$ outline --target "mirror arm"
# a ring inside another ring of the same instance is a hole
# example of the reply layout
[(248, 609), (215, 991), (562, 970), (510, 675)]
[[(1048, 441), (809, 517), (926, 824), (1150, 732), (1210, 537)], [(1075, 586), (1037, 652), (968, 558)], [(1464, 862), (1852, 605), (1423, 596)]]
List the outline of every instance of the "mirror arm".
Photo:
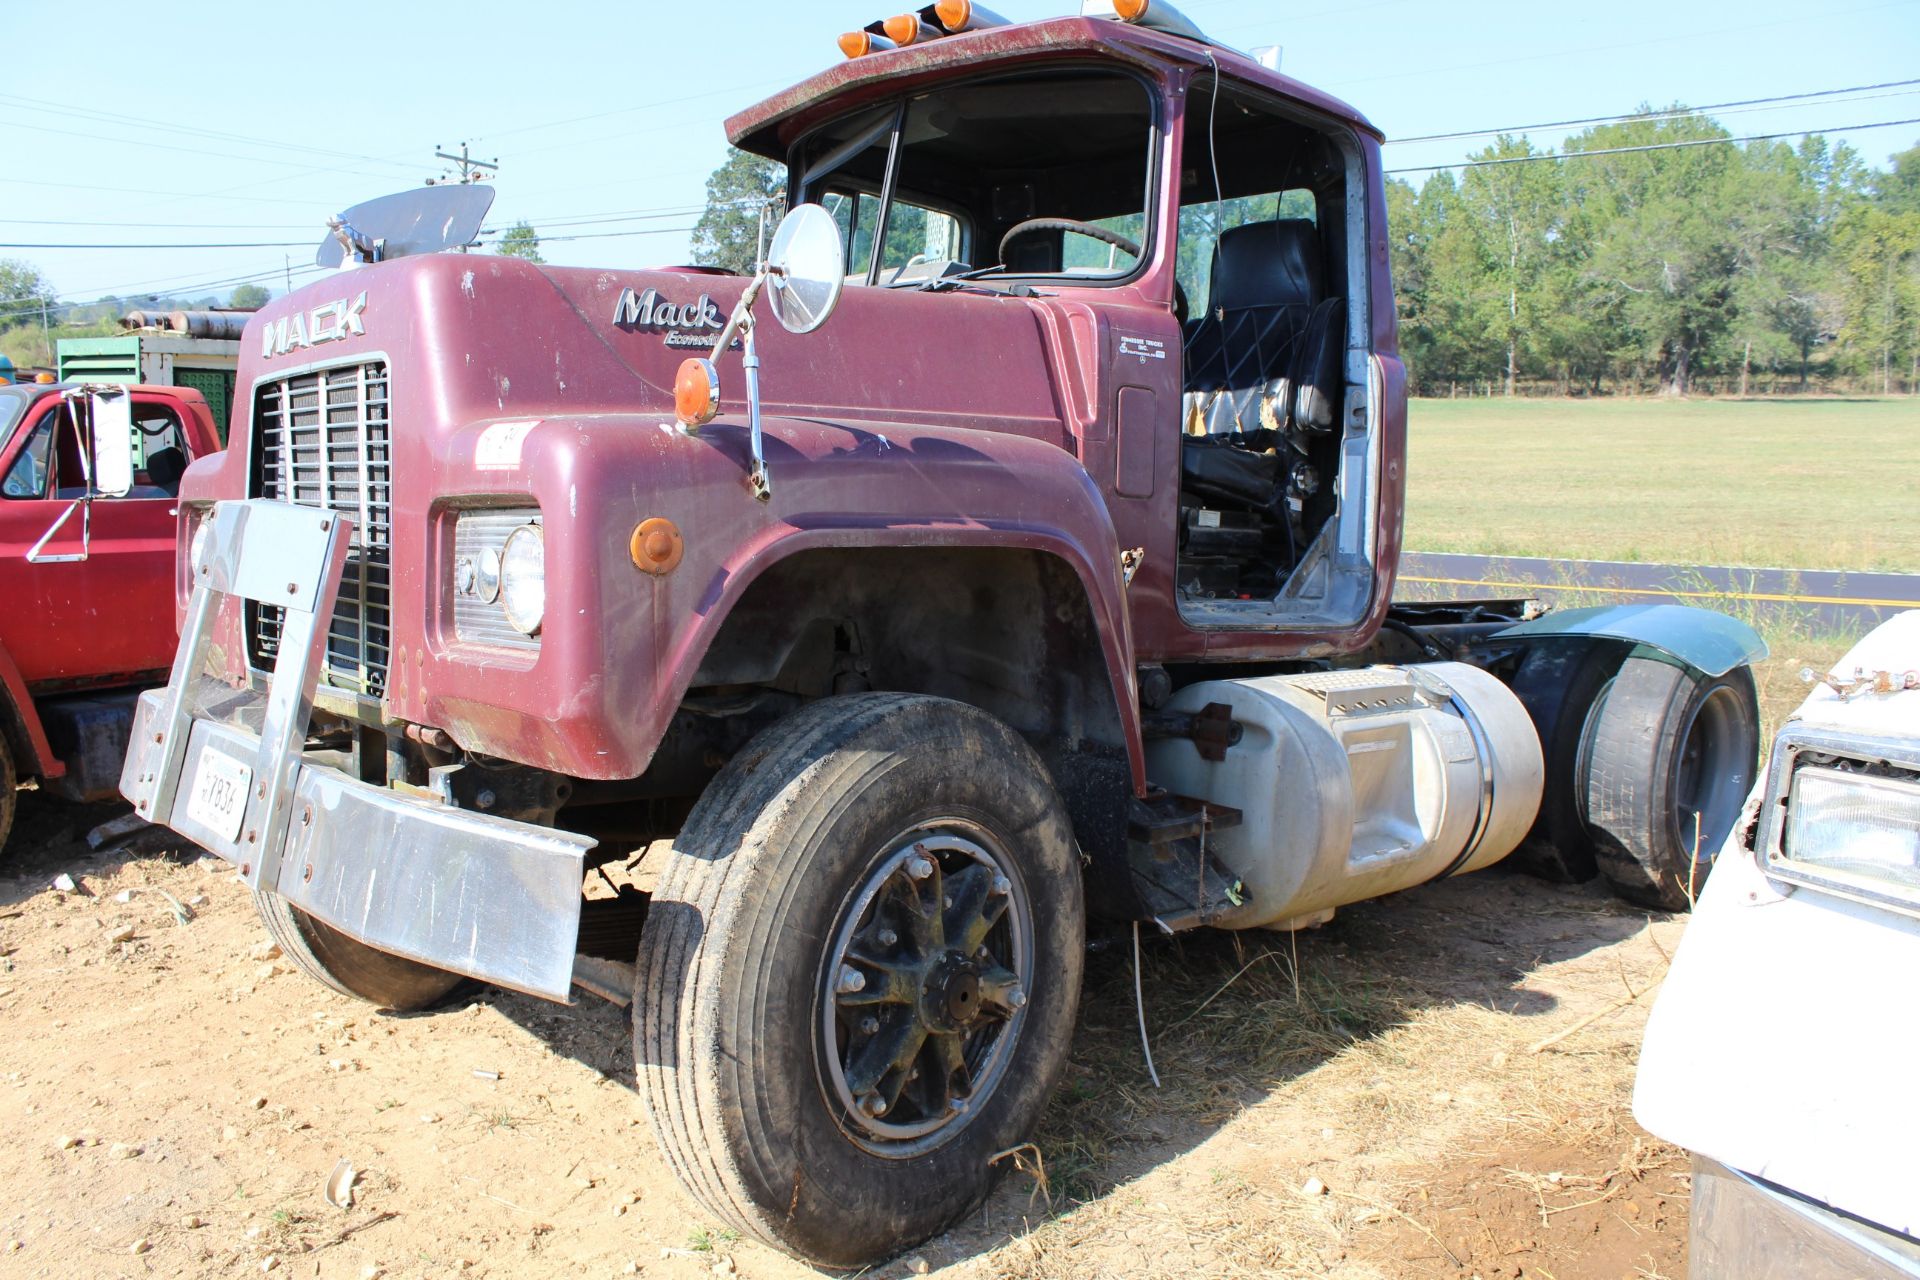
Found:
[(770, 476), (765, 459), (760, 393), (760, 362), (757, 352), (753, 308), (769, 280), (779, 269), (770, 267), (756, 275), (744, 292), (714, 346), (710, 360), (716, 364), (737, 338), (744, 339), (743, 365), (745, 376), (752, 461), (749, 481), (755, 498), (764, 503), (771, 498)]
[[(87, 496), (74, 500), (26, 554), (25, 558), (28, 563), (37, 565), (42, 564), (77, 563), (86, 561), (90, 555), (90, 527), (91, 497)], [(43, 555), (43, 550), (70, 518), (76, 509), (81, 510), (83, 522), (82, 549), (79, 554)]]
[(750, 481), (755, 498), (762, 502), (770, 501), (771, 491), (770, 477), (765, 459), (760, 393), (760, 362), (757, 352), (754, 321), (749, 314), (741, 327), (745, 344), (743, 359), (747, 393), (752, 464)]

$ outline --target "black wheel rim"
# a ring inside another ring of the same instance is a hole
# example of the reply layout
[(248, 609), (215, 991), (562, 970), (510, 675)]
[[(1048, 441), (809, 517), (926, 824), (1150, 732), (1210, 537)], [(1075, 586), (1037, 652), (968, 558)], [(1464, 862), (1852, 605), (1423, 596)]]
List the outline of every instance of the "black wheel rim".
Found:
[(945, 1144), (969, 1125), (1001, 1081), (1024, 1019), (1032, 978), (1032, 915), (1028, 892), (1010, 859), (986, 831), (964, 820), (944, 819), (915, 829), (889, 844), (847, 899), (822, 968), (818, 1050), (828, 1105), (848, 1137), (874, 1154), (909, 1159)]
[(1748, 740), (1742, 700), (1735, 689), (1723, 685), (1715, 688), (1695, 707), (1680, 741), (1675, 763), (1674, 796), (1675, 837), (1687, 863), (1693, 867), (1692, 887), (1696, 890), (1734, 824), (1747, 795), (1752, 747)]

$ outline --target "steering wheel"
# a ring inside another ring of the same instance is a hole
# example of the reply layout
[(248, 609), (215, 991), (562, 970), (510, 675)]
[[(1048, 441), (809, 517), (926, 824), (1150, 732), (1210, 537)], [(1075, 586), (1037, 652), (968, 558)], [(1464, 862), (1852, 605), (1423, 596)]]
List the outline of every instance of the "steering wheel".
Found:
[(1018, 237), (1041, 231), (1059, 230), (1077, 233), (1113, 246), (1137, 258), (1141, 257), (1141, 247), (1137, 242), (1117, 232), (1083, 221), (1061, 218), (1035, 218), (1017, 224), (1004, 235), (998, 250), (1000, 260), (1005, 263), (1008, 247)]

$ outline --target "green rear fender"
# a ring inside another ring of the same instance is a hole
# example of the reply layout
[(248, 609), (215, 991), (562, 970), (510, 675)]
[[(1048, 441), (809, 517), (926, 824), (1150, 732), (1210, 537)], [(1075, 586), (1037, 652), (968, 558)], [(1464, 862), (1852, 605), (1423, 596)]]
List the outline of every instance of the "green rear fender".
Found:
[(1652, 656), (1697, 670), (1711, 678), (1718, 678), (1740, 666), (1754, 663), (1768, 656), (1768, 646), (1751, 626), (1737, 619), (1708, 610), (1672, 604), (1635, 604), (1557, 611), (1498, 633), (1493, 639), (1534, 639), (1552, 637), (1586, 637), (1614, 639), (1633, 643)]

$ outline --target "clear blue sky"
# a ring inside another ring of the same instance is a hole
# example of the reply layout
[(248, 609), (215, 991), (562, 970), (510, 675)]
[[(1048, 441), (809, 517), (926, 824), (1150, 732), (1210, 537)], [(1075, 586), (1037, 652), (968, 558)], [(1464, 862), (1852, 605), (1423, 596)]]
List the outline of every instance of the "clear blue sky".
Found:
[[(693, 3), (498, 3), (299, 6), (205, 0), (173, 5), (106, 0), (84, 8), (41, 0), (5, 0), (9, 50), (0, 78), (0, 130), (9, 160), (0, 170), (0, 242), (298, 241), (301, 247), (132, 251), (0, 249), (38, 265), (66, 299), (195, 286), (311, 261), (329, 211), (417, 183), (442, 167), (432, 152), (465, 140), (501, 165), (492, 227), (524, 217), (552, 235), (651, 230), (652, 234), (546, 243), (551, 262), (624, 266), (682, 262), (706, 176), (725, 154), (721, 123), (729, 113), (836, 60), (835, 35), (891, 12), (882, 0), (703, 0)], [(1283, 44), (1287, 72), (1350, 100), (1394, 138), (1619, 113), (1644, 103), (1700, 105), (1920, 77), (1920, 0), (1614, 0), (1604, 5), (1543, 4), (1535, 0), (1190, 0), (1180, 7), (1219, 40), (1244, 47)], [(1722, 114), (1738, 135), (1920, 117), (1920, 93)], [(1844, 135), (1875, 165), (1920, 139), (1916, 126)], [(1481, 141), (1391, 146), (1390, 166), (1455, 162)], [(1079, 0), (1004, 0), (998, 12), (1020, 21), (1077, 10)], [(585, 222), (657, 212), (656, 221)], [(1552, 146), (1566, 131), (1541, 131), (1534, 139)]]

